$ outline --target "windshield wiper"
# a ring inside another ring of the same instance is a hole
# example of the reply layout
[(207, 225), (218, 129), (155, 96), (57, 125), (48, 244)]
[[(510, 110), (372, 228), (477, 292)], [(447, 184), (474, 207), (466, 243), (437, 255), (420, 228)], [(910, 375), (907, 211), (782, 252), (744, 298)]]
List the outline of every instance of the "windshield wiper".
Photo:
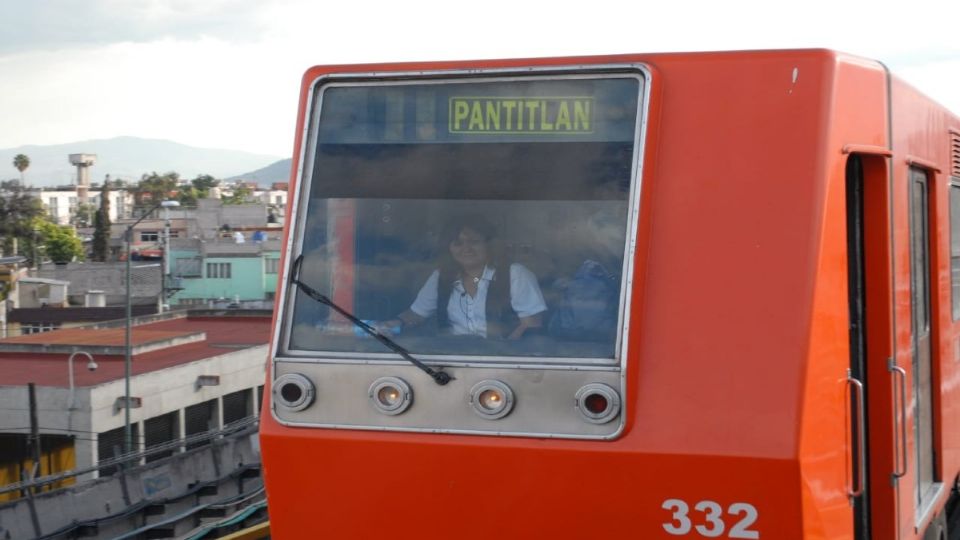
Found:
[(299, 280), (300, 269), (303, 259), (302, 253), (297, 258), (292, 267), (290, 275), (290, 282), (296, 285), (300, 291), (316, 301), (331, 308), (368, 334), (412, 364), (426, 373), (439, 385), (445, 385), (454, 379), (449, 373), (433, 369), (415, 358), (404, 348), (355, 316), (339, 306), (326, 296)]

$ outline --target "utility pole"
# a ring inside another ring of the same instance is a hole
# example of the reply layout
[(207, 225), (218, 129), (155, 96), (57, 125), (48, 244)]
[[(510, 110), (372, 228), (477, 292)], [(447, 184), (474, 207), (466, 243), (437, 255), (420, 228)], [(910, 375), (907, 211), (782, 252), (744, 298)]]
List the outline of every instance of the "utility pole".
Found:
[(40, 439), (37, 418), (37, 405), (35, 384), (31, 382), (28, 385), (29, 405), (30, 427), (30, 443), (33, 459), (33, 470), (31, 474), (31, 480), (35, 479), (39, 474), (41, 457)]

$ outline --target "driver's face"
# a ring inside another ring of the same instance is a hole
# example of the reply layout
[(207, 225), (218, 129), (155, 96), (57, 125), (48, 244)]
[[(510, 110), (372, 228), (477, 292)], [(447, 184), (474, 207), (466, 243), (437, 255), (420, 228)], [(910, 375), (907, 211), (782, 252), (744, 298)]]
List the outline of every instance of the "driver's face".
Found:
[(462, 229), (458, 236), (450, 243), (449, 248), (452, 256), (462, 267), (471, 268), (483, 265), (487, 262), (487, 241), (481, 234), (469, 228)]

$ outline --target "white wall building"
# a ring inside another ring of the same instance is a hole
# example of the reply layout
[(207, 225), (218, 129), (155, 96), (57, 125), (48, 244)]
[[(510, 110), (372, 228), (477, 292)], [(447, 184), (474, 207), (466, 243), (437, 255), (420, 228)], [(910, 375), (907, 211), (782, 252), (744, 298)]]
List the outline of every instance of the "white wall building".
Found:
[(262, 202), (268, 205), (275, 206), (281, 209), (285, 208), (287, 203), (287, 191), (283, 190), (259, 190), (254, 192), (254, 196), (258, 198)]
[[(79, 197), (76, 189), (68, 190), (42, 190), (31, 192), (33, 196), (38, 197), (42, 202), (50, 218), (57, 223), (63, 225), (69, 224), (70, 220), (76, 212), (79, 204)], [(110, 221), (115, 221), (119, 218), (128, 217), (133, 204), (133, 197), (124, 190), (110, 190)], [(88, 196), (88, 203), (99, 209), (101, 196), (100, 191), (91, 191)], [(89, 220), (92, 224), (92, 215)]]

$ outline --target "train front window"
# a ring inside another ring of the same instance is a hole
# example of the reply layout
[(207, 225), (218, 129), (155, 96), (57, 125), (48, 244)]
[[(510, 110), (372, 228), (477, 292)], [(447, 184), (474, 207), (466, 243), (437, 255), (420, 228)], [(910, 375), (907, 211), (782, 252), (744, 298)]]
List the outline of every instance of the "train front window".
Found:
[[(638, 118), (644, 81), (636, 72), (595, 75), (397, 81), (329, 80), (317, 86), (293, 237), (293, 256), (302, 255), (300, 279), (347, 311), (377, 327), (415, 355), (464, 359), (599, 359), (612, 362), (617, 358), (623, 319), (632, 189), (639, 135)], [(326, 306), (290, 288), (283, 311), (286, 352), (391, 356), (384, 346)]]

